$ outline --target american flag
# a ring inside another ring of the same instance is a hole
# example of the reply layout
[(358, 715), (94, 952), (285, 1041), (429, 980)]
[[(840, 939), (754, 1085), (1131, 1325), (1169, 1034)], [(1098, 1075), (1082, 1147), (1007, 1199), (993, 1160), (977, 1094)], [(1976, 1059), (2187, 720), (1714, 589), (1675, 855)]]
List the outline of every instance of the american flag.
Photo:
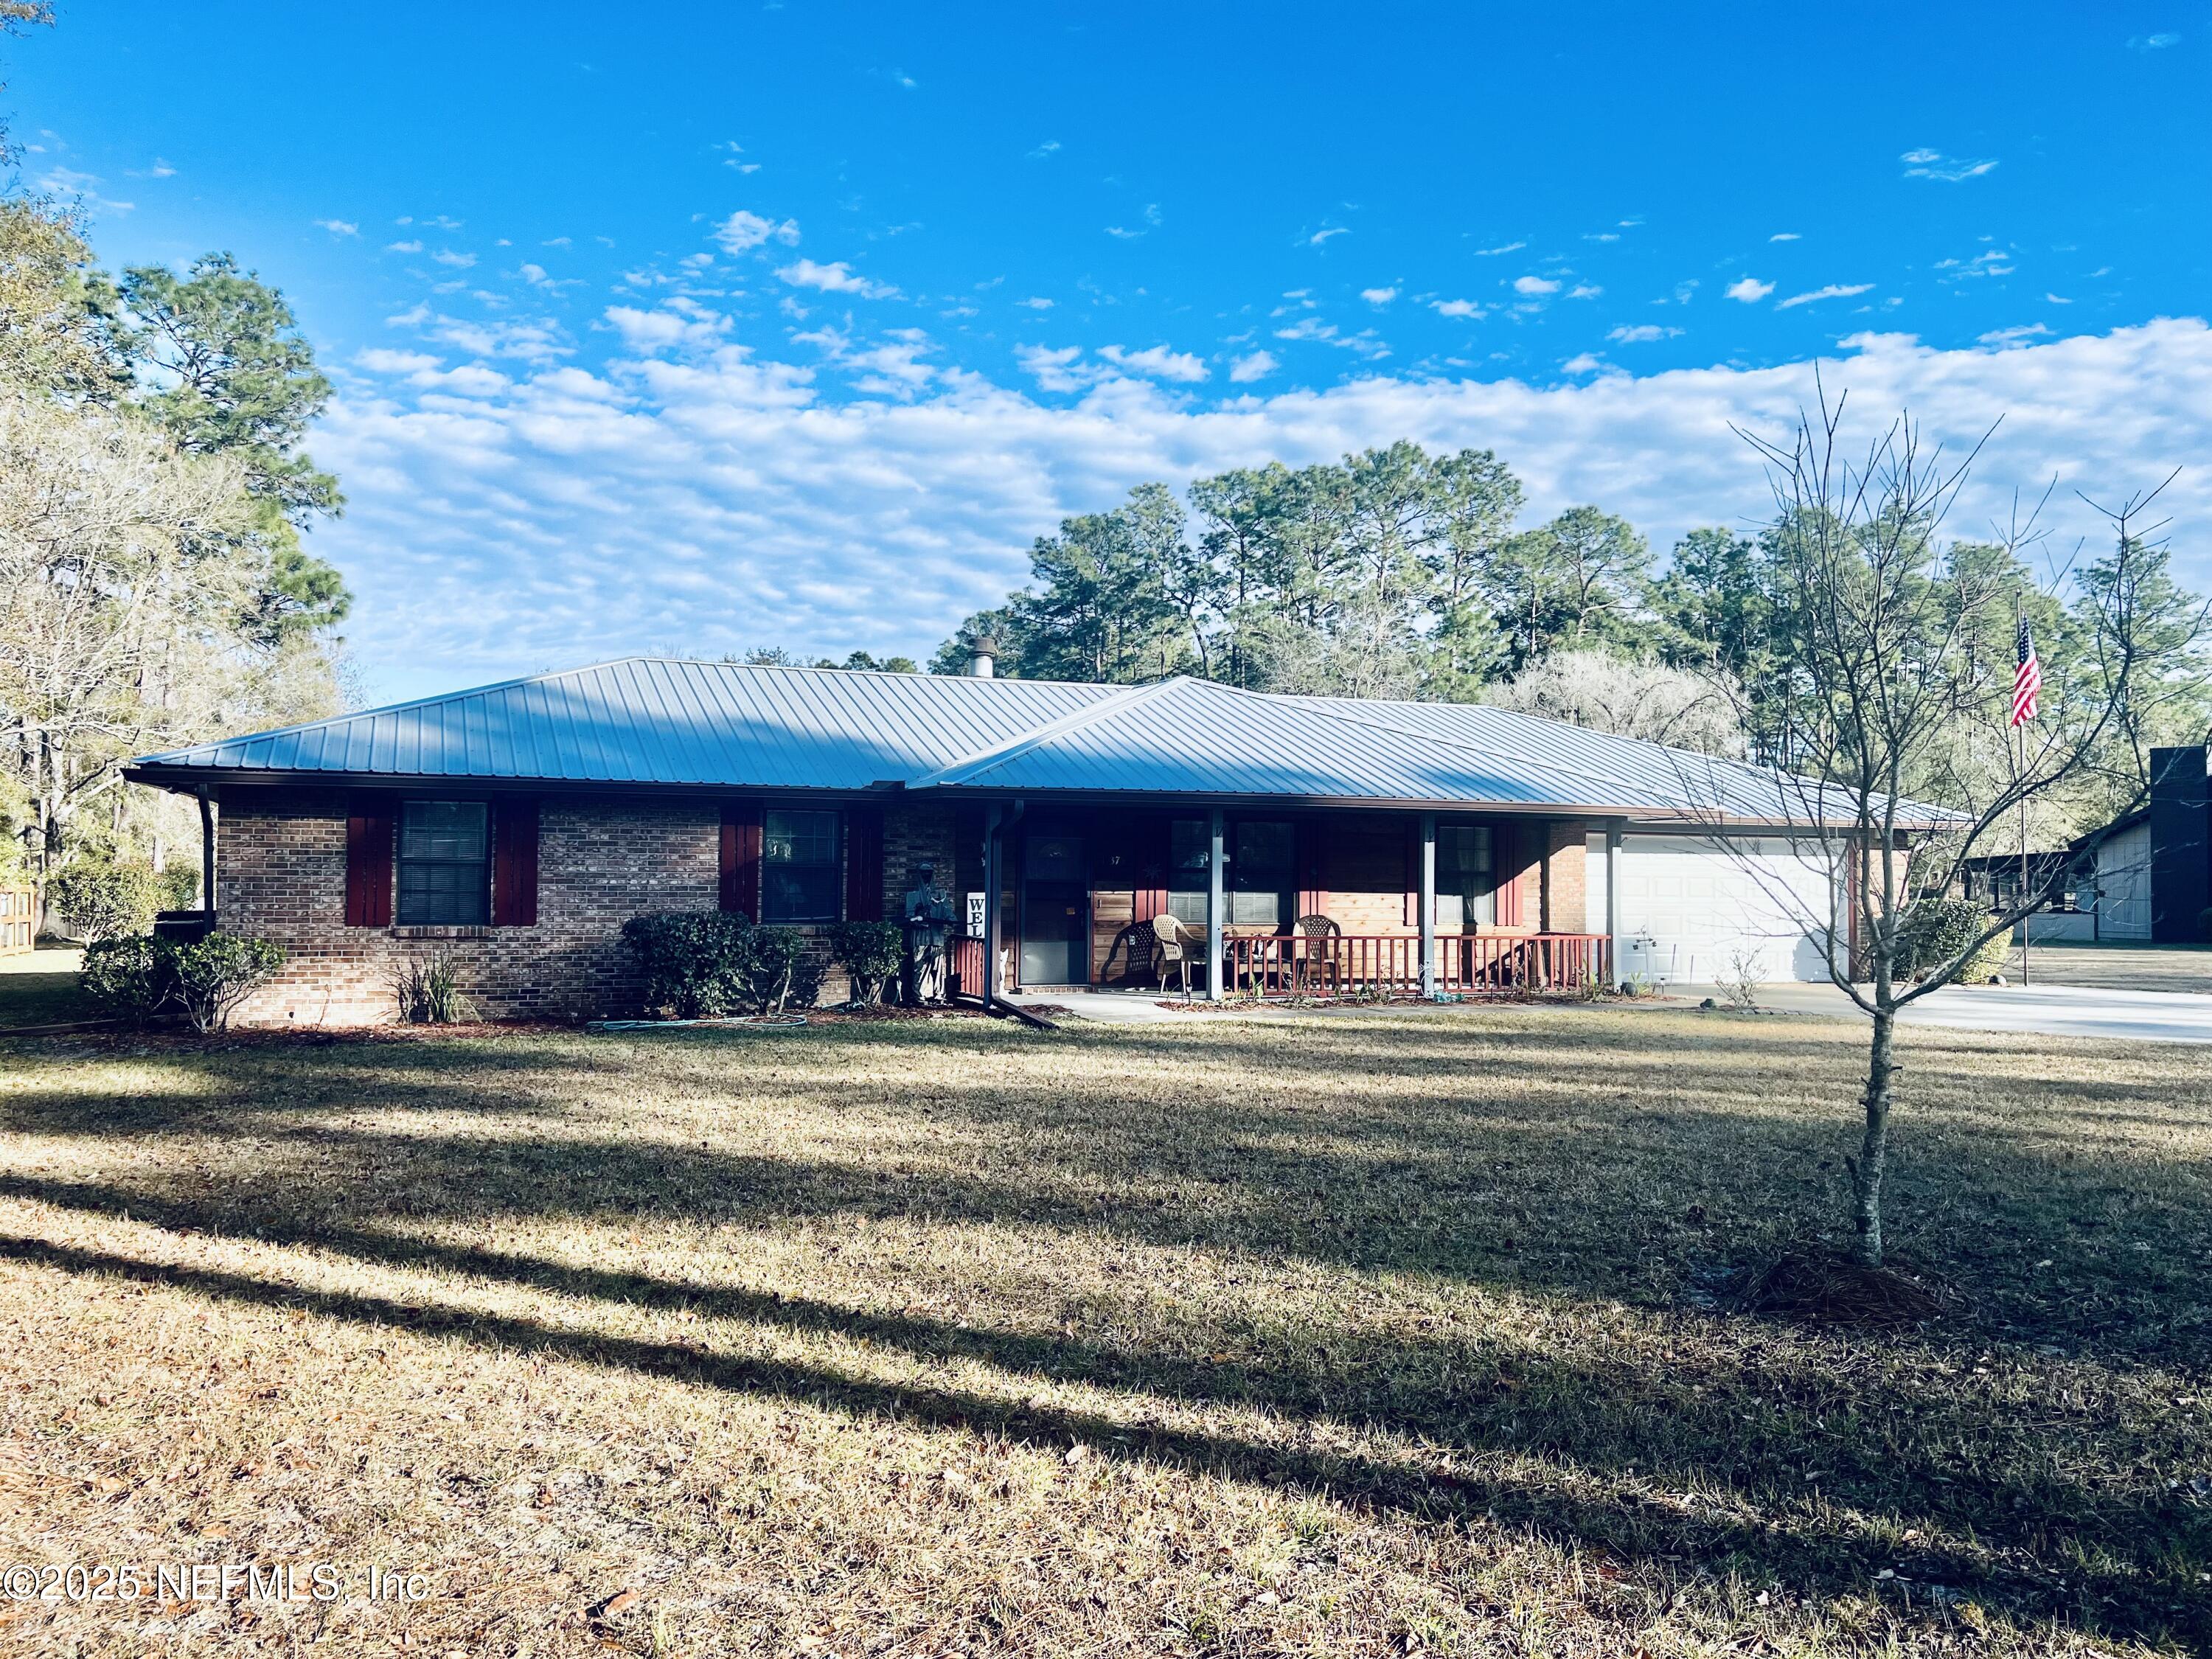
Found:
[(2016, 670), (2014, 682), (2009, 726), (2015, 728), (2038, 717), (2039, 705), (2038, 699), (2042, 683), (2040, 665), (2028, 622), (2023, 616), (2018, 622), (2016, 634)]

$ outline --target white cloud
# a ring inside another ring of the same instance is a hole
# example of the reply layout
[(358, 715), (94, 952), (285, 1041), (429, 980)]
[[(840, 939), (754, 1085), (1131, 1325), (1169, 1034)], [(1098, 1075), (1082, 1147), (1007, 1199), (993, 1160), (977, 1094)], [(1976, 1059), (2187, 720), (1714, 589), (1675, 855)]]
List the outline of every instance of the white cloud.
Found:
[(1361, 330), (1356, 334), (1346, 335), (1336, 325), (1313, 316), (1304, 316), (1288, 325), (1274, 330), (1274, 337), (1288, 342), (1307, 342), (1328, 344), (1356, 352), (1372, 360), (1388, 356), (1389, 349), (1370, 330)]
[[(132, 170), (126, 169), (126, 176), (150, 179), (161, 179), (174, 176), (177, 169), (165, 159), (157, 156), (150, 167), (144, 169)], [(35, 151), (42, 147), (33, 145), (26, 147)]]
[(726, 252), (732, 255), (740, 254), (774, 240), (787, 246), (798, 243), (800, 231), (795, 221), (787, 218), (779, 222), (746, 210), (738, 210), (714, 228), (713, 238)]
[(2041, 337), (2049, 337), (2054, 331), (2045, 324), (2039, 322), (1984, 332), (1978, 337), (1978, 343), (2002, 348), (2013, 348), (2025, 345)]
[(1431, 301), (1431, 307), (1440, 315), (1449, 318), (1468, 318), (1481, 315), (1483, 309), (1481, 303), (1462, 298)]
[(360, 227), (355, 222), (332, 218), (329, 219), (318, 219), (313, 222), (317, 226), (337, 236), (349, 238), (358, 238)]
[(1649, 343), (1680, 336), (1684, 331), (1680, 328), (1647, 324), (1618, 326), (1608, 331), (1607, 339), (1622, 343)]
[(1776, 285), (1771, 282), (1764, 282), (1747, 275), (1728, 286), (1723, 291), (1726, 297), (1746, 303), (1755, 303), (1764, 300), (1773, 293)]
[(1796, 295), (1777, 302), (1776, 309), (1785, 309), (1834, 298), (1851, 297), (1869, 291), (1873, 286), (1870, 283), (1848, 285), (1833, 284)]
[(356, 365), (372, 373), (392, 374), (410, 374), (434, 370), (441, 367), (441, 360), (427, 354), (380, 348), (370, 348), (356, 352), (353, 360)]
[(405, 254), (416, 254), (423, 252), (424, 245), (421, 240), (410, 240), (391, 243), (386, 246), (386, 251)]
[(430, 256), (436, 263), (457, 269), (466, 269), (473, 266), (478, 262), (476, 253), (441, 248)]
[(2128, 43), (2130, 49), (2146, 52), (2166, 49), (2179, 44), (2183, 37), (2177, 32), (2161, 32), (2144, 36), (2132, 37)]
[(2046, 302), (2063, 306), (2074, 303), (2070, 298), (2063, 297), (2051, 292), (2046, 292), (2044, 297)]
[(1604, 291), (1601, 286), (1585, 283), (1578, 284), (1568, 292), (1566, 298), (1571, 299), (1592, 299), (1601, 296)]
[(1768, 240), (1770, 243), (1781, 243), (1792, 242), (1802, 239), (1800, 233), (1784, 232), (1771, 234)]
[(1016, 302), (1018, 307), (1041, 312), (1054, 308), (1055, 301), (1048, 297), (1030, 296)]
[[(1492, 447), (1525, 482), (1531, 523), (1584, 500), (1623, 514), (1662, 548), (1697, 524), (1757, 522), (1771, 508), (1763, 473), (1730, 423), (1778, 435), (1813, 397), (1812, 366), (1694, 368), (1633, 376), (1578, 357), (1559, 385), (1364, 374), (1327, 390), (1236, 391), (1218, 405), (1118, 374), (1052, 404), (974, 374), (945, 375), (916, 397), (831, 395), (827, 368), (775, 361), (727, 341), (697, 355), (623, 356), (595, 368), (544, 361), (492, 396), (410, 385), (398, 374), (343, 386), (316, 434), (316, 458), (346, 481), (348, 514), (312, 532), (313, 550), (337, 562), (360, 599), (347, 633), (381, 695), (426, 692), (659, 646), (716, 653), (773, 638), (801, 650), (927, 653), (963, 617), (1027, 579), (1026, 546), (1071, 513), (1102, 509), (1147, 478), (1173, 482), (1274, 458), (1301, 465), (1407, 436), (1432, 448)], [(1908, 404), (1934, 441), (1971, 441), (2007, 416), (1952, 517), (1963, 535), (2008, 512), (2011, 489), (2061, 477), (2050, 511), (2054, 538), (2103, 544), (2107, 527), (2073, 498), (2146, 487), (2212, 444), (2212, 330), (2197, 319), (2171, 320), (2005, 350), (1936, 351), (1898, 335), (1859, 335), (1822, 369), (1832, 394), (1848, 388), (1861, 436)], [(2163, 497), (2190, 581), (2211, 579), (2212, 470), (2191, 469)]]
[(1308, 246), (1321, 246), (1333, 237), (1348, 233), (1348, 227), (1329, 227), (1316, 232), (1306, 239)]
[(1015, 355), (1018, 365), (1045, 391), (1066, 392), (1079, 390), (1093, 378), (1077, 368), (1083, 353), (1081, 347), (1048, 348), (1038, 346), (1018, 347)]
[(1230, 368), (1229, 379), (1234, 384), (1247, 384), (1268, 377), (1278, 370), (1280, 365), (1273, 354), (1263, 349), (1233, 358)]
[(1516, 293), (1529, 296), (1550, 295), (1558, 291), (1562, 285), (1557, 281), (1531, 274), (1515, 278), (1512, 287)]
[(1360, 291), (1360, 298), (1373, 306), (1381, 307), (1389, 305), (1399, 296), (1401, 290), (1396, 285), (1365, 289)]
[(775, 270), (777, 277), (787, 284), (872, 299), (897, 297), (899, 290), (891, 285), (878, 283), (855, 274), (844, 261), (823, 264), (804, 258)]
[(1186, 383), (1197, 383), (1208, 378), (1209, 372), (1202, 359), (1193, 354), (1175, 352), (1164, 345), (1129, 351), (1116, 343), (1100, 347), (1099, 356), (1115, 365), (1145, 375)]
[(1523, 241), (1518, 240), (1492, 247), (1474, 250), (1475, 257), (1491, 257), (1513, 252), (1523, 248), (1528, 245)]
[(1957, 182), (1986, 174), (1999, 164), (1996, 159), (1968, 160), (1948, 157), (1935, 149), (1922, 148), (1905, 151), (1899, 159), (1906, 164), (1904, 176), (1930, 179), (1948, 182)]
[(1570, 375), (1581, 375), (1594, 373), (1605, 367), (1604, 358), (1585, 351), (1568, 360), (1562, 366), (1562, 372)]
[(1030, 159), (1047, 159), (1060, 151), (1062, 147), (1060, 140), (1048, 138), (1027, 153)]
[(624, 344), (635, 351), (653, 352), (677, 347), (702, 348), (715, 344), (728, 328), (728, 319), (694, 307), (688, 312), (672, 306), (653, 310), (617, 306), (607, 308), (605, 321), (621, 334)]

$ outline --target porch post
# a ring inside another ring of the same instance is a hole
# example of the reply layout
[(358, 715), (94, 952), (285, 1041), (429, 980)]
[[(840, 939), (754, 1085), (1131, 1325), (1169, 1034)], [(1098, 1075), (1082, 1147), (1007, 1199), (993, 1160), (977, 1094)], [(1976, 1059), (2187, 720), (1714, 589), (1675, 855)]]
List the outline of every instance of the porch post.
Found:
[(983, 877), (986, 896), (982, 1000), (986, 1010), (992, 1006), (997, 996), (1001, 925), (1000, 859), (1002, 807), (995, 803), (986, 806), (984, 845)]
[(1433, 1000), (1437, 995), (1436, 929), (1436, 857), (1437, 814), (1425, 811), (1419, 817), (1420, 847), (1419, 938), (1419, 950), (1420, 994), (1425, 1000)]
[(1614, 988), (1622, 982), (1622, 945), (1620, 923), (1620, 891), (1623, 836), (1620, 820), (1609, 820), (1606, 828), (1606, 862), (1607, 891), (1605, 923), (1608, 944), (1607, 978)]
[(1209, 812), (1210, 834), (1206, 921), (1208, 999), (1218, 1001), (1223, 999), (1224, 826), (1222, 809), (1214, 806)]
[(197, 791), (202, 835), (202, 878), (201, 909), (207, 914), (212, 923), (216, 913), (216, 831), (209, 791), (204, 785)]

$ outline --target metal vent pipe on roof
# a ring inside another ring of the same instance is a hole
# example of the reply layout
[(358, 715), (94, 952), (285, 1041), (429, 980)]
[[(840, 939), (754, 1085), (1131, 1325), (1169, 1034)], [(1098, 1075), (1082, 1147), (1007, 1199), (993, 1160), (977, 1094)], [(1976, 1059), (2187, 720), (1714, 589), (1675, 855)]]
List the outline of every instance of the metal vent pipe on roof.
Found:
[(969, 642), (971, 654), (968, 670), (969, 677), (980, 678), (994, 678), (994, 660), (998, 649), (995, 640), (988, 635), (972, 637)]

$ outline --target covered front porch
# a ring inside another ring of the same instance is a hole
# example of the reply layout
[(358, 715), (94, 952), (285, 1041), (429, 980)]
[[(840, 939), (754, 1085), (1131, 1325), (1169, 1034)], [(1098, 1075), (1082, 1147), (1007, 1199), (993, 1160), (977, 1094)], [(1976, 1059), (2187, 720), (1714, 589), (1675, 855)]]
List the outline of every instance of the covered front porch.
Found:
[(954, 944), (953, 967), (963, 990), (988, 996), (1071, 988), (1144, 990), (1216, 1000), (1510, 995), (1609, 983), (1613, 970), (1610, 920), (1587, 915), (1585, 859), (1594, 830), (1606, 846), (1606, 822), (1524, 814), (1221, 805), (1102, 807), (1015, 801), (984, 806), (974, 879), (962, 860), (966, 927)]

